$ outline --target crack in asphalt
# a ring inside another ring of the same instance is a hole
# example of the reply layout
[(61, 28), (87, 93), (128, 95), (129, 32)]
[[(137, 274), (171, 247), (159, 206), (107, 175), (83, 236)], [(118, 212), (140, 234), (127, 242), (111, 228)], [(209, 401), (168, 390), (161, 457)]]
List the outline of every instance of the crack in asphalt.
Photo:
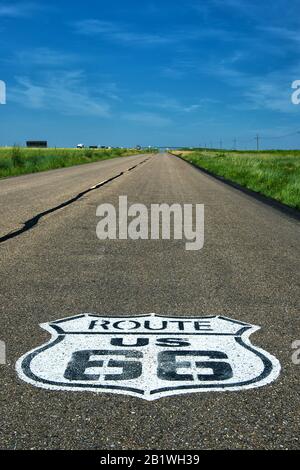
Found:
[(28, 231), (35, 227), (43, 217), (55, 212), (72, 204), (80, 199), (87, 194), (95, 190), (100, 188), (109, 183), (119, 178), (128, 172), (133, 170), (150, 159), (149, 157), (141, 162), (123, 171), (118, 174), (99, 183), (79, 193), (72, 198), (54, 207), (40, 213), (36, 215), (30, 219), (26, 221), (20, 229), (13, 231), (1, 237), (0, 238), (0, 244), (1, 244), (11, 239), (15, 238)]

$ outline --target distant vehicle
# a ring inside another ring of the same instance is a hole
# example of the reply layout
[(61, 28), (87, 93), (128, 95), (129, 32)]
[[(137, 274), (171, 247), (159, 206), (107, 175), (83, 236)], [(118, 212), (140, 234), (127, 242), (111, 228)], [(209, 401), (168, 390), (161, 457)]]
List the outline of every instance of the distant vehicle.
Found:
[(26, 144), (27, 147), (30, 148), (47, 148), (48, 146), (48, 142), (46, 141), (27, 141)]
[(82, 149), (86, 147), (85, 146), (84, 144), (78, 144), (77, 147), (78, 149)]
[(136, 150), (141, 150), (141, 146), (139, 145), (137, 145), (136, 148)]

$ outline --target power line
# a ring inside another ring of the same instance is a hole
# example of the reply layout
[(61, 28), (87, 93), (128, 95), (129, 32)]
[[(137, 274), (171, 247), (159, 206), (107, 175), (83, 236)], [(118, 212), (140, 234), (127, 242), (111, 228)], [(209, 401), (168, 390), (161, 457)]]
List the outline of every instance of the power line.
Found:
[(278, 136), (262, 136), (262, 135), (257, 133), (255, 137), (248, 139), (250, 138), (244, 139), (239, 139), (239, 142), (253, 142), (253, 140), (256, 140), (257, 143), (257, 136), (259, 139), (259, 141), (266, 140), (278, 139), (282, 139), (288, 137), (298, 135), (300, 134), (300, 130), (298, 130), (290, 133)]
[(296, 132), (291, 133), (279, 136), (266, 136), (262, 137), (262, 139), (267, 140), (276, 139), (280, 139), (292, 136), (299, 134), (300, 134), (300, 131), (296, 131)]

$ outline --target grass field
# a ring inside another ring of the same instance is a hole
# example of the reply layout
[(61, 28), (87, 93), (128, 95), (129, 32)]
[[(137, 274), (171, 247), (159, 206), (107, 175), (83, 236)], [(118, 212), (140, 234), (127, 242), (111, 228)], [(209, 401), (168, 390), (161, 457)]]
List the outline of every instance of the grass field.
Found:
[(109, 150), (99, 149), (37, 149), (31, 149), (16, 147), (10, 148), (0, 148), (0, 178), (38, 172), (43, 171), (98, 161), (108, 159), (142, 153), (146, 153), (146, 150), (140, 151), (129, 149), (113, 149)]
[(229, 180), (237, 183), (247, 188), (281, 202), (289, 206), (300, 210), (300, 151), (265, 151), (261, 152), (217, 151), (195, 150), (197, 151), (186, 151), (178, 152), (184, 159), (217, 175)]

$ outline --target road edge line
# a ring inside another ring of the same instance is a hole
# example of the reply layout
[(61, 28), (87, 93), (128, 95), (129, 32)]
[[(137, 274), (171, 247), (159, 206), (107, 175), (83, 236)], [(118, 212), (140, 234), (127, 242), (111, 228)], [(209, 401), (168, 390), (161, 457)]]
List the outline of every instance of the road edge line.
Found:
[(215, 174), (209, 170), (199, 166), (194, 163), (187, 160), (181, 156), (169, 152), (170, 156), (176, 157), (189, 164), (202, 173), (203, 173), (237, 190), (242, 192), (251, 197), (268, 206), (269, 206), (298, 221), (300, 221), (300, 211), (274, 199), (250, 189), (243, 186), (238, 183), (234, 182), (223, 177)]

